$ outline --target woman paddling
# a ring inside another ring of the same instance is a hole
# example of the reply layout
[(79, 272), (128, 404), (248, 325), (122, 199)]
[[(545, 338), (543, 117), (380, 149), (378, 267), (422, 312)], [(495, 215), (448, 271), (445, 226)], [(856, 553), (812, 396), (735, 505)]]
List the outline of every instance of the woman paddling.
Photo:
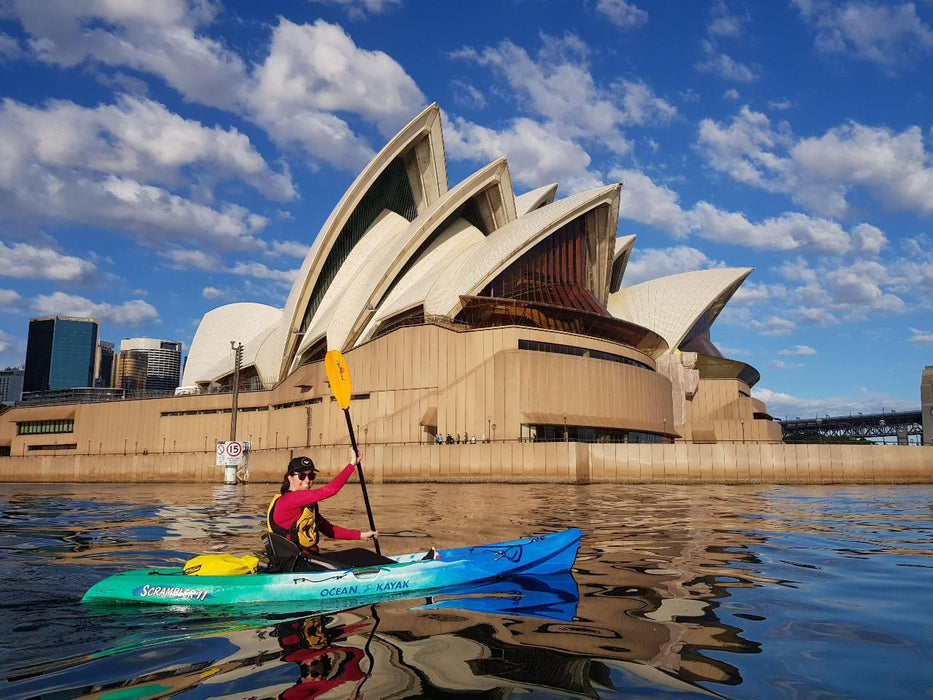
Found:
[[(286, 538), (300, 547), (306, 565), (310, 559), (320, 559), (318, 543), (321, 533), (334, 539), (353, 540), (378, 538), (378, 531), (363, 531), (344, 528), (330, 523), (319, 511), (318, 502), (336, 495), (345, 484), (360, 462), (360, 455), (351, 449), (351, 460), (339, 475), (322, 488), (312, 488), (317, 471), (311, 459), (307, 457), (295, 457), (289, 463), (278, 495), (274, 496), (267, 511), (267, 526), (269, 531)], [(325, 558), (343, 566), (365, 566), (389, 561), (365, 549), (359, 548), (329, 555)], [(312, 565), (300, 567), (306, 571), (322, 567)]]

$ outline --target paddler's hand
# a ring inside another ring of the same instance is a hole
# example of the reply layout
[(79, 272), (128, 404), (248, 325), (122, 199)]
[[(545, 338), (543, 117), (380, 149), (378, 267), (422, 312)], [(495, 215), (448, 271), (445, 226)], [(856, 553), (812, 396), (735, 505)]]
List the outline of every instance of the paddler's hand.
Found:
[(378, 539), (379, 535), (378, 531), (362, 531), (360, 535), (360, 540), (371, 539)]
[(354, 451), (351, 446), (350, 451), (349, 463), (355, 466), (358, 466), (362, 458), (362, 452)]

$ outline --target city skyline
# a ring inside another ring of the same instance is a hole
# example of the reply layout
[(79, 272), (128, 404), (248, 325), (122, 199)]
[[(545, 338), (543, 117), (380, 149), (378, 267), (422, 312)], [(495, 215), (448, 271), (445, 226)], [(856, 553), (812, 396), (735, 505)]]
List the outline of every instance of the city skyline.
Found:
[(933, 7), (861, 3), (644, 3), (607, 0), (552, 9), (515, 2), (433, 7), (377, 0), (265, 5), (180, 1), (141, 6), (40, 9), (32, 3), (10, 2), (0, 14), (0, 147), (7, 159), (0, 172), (4, 227), (0, 237), (0, 315), (0, 366), (23, 364), (28, 318), (52, 314), (100, 317), (102, 337), (179, 337), (187, 349), (202, 314), (226, 302), (253, 301), (280, 306), (317, 231), (358, 170), (396, 129), (433, 101), (443, 109), (451, 183), (504, 154), (508, 159), (517, 192), (559, 181), (558, 198), (601, 184), (623, 182), (618, 235), (638, 235), (624, 284), (699, 268), (755, 267), (714, 327), (713, 340), (726, 356), (754, 365), (763, 377), (753, 391), (776, 417), (917, 408), (921, 371), (933, 362), (933, 241), (929, 229), (931, 96), (923, 68), (933, 49)]

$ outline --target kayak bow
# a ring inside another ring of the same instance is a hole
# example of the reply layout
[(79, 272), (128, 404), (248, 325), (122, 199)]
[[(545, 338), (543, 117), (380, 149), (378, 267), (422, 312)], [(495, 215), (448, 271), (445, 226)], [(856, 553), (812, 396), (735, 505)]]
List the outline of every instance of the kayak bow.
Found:
[(83, 602), (128, 602), (170, 605), (224, 605), (298, 601), (331, 607), (335, 601), (367, 601), (408, 596), (430, 590), (481, 582), (518, 574), (526, 576), (542, 576), (568, 571), (573, 565), (582, 534), (577, 528), (506, 542), (438, 551), (435, 559), (424, 559), (426, 551), (390, 557), (397, 563), (343, 570), (226, 576), (186, 576), (181, 569), (148, 569), (128, 571), (111, 576), (92, 586), (83, 597)]

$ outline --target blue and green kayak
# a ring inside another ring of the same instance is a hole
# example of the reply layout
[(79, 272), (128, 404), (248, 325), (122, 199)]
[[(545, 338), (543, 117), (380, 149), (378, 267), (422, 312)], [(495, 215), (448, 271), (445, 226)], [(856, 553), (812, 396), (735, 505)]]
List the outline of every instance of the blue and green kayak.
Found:
[(419, 595), (427, 591), (488, 581), (514, 575), (543, 576), (568, 571), (573, 566), (582, 534), (577, 528), (505, 542), (437, 551), (437, 558), (425, 559), (426, 551), (390, 557), (395, 563), (353, 569), (286, 573), (260, 573), (232, 576), (188, 576), (180, 569), (146, 569), (129, 571), (110, 576), (91, 587), (84, 596), (83, 602), (125, 602), (189, 606), (233, 605), (298, 602), (311, 607), (331, 608), (336, 603), (355, 603)]

